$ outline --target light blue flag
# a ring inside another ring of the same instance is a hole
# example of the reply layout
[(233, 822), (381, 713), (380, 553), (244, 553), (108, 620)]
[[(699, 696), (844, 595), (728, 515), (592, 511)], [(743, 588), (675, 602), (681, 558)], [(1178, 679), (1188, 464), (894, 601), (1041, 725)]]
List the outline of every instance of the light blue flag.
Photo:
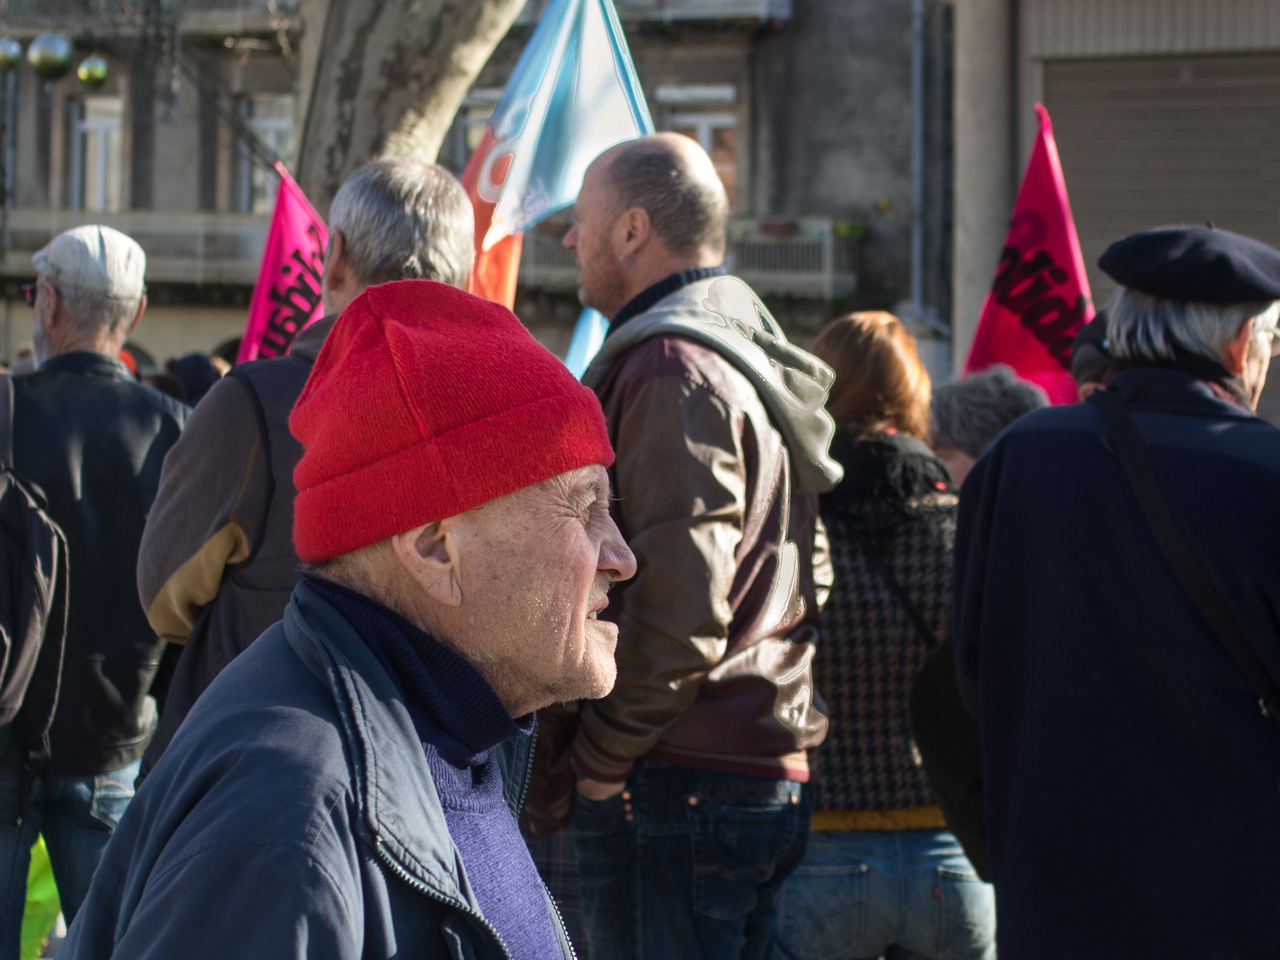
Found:
[(609, 321), (603, 314), (593, 308), (587, 307), (581, 313), (565, 359), (565, 364), (573, 375), (580, 379), (601, 347), (607, 334)]
[(523, 52), (494, 111), (481, 146), (476, 191), (483, 202), (495, 205), (481, 248), (486, 251), (506, 236), (525, 230), (576, 200), (587, 167), (601, 152), (618, 143), (653, 132), (653, 125), (612, 0), (555, 0), (543, 14)]

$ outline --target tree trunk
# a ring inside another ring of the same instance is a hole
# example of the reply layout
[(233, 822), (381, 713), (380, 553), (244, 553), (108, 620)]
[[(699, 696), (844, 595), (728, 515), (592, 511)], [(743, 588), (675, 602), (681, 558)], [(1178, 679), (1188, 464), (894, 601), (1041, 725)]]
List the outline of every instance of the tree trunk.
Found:
[(524, 5), (523, 0), (313, 0), (306, 5), (319, 17), (306, 23), (307, 33), (319, 29), (319, 43), (303, 56), (315, 66), (307, 88), (297, 166), (297, 180), (318, 211), (325, 216), (336, 191), (351, 172), (371, 158), (388, 155), (408, 155), (434, 162), (448, 128), (475, 78)]

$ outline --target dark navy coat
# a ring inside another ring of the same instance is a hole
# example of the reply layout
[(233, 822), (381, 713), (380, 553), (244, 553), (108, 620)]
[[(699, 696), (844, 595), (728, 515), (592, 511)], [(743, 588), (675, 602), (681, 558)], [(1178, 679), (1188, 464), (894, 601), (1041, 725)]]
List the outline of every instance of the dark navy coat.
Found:
[[(129, 805), (97, 868), (91, 889), (58, 954), (66, 960), (97, 958), (379, 960), (396, 957), (448, 960), (510, 960), (507, 950), (479, 908), (457, 849), (452, 842), (421, 744), (397, 686), (352, 626), (304, 582), (296, 588), (283, 622), (272, 627), (219, 675), (191, 710), (171, 745)], [(521, 749), (499, 752), (509, 804), (515, 813), (526, 782), (529, 737)], [(564, 960), (573, 956), (561, 929)]]
[[(976, 465), (963, 487), (955, 556), (955, 642), (960, 692), (981, 723), (990, 856), (997, 888), (1000, 960), (1259, 960), (1280, 957), (1280, 726), (1262, 716), (1251, 688), (1182, 589), (1161, 553), (1091, 404), (1078, 404), (1033, 412), (1010, 427)], [(1280, 430), (1221, 399), (1204, 384), (1177, 370), (1137, 369), (1118, 374), (1110, 386), (1123, 396), (1145, 441), (1157, 478), (1184, 536), (1233, 610), (1270, 671), (1280, 679)]]

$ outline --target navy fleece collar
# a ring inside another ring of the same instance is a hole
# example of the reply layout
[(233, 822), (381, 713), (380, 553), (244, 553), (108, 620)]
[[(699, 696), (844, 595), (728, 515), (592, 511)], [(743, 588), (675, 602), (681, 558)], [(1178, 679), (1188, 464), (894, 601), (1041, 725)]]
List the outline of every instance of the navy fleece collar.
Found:
[(507, 739), (532, 732), (533, 714), (513, 721), (489, 684), (464, 658), (384, 605), (351, 589), (312, 575), (305, 575), (309, 585), (351, 623), (400, 689), (420, 740), (434, 745), (448, 762), (461, 765), (474, 762), (481, 754)]
[(723, 266), (697, 268), (675, 273), (641, 291), (623, 306), (611, 321), (608, 331), (609, 336), (629, 320), (647, 311), (665, 297), (690, 284), (710, 277), (726, 275), (727, 271)]

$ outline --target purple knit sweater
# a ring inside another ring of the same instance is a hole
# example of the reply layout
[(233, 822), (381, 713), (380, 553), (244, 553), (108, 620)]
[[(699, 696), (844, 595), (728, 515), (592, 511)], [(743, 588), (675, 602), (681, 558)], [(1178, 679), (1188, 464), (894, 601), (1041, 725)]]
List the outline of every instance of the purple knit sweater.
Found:
[(531, 735), (533, 715), (513, 721), (485, 679), (459, 655), (381, 604), (332, 582), (308, 576), (309, 583), (354, 626), (401, 690), (425, 754), (451, 837), (460, 854), (469, 881), (484, 918), (495, 928), (514, 960), (562, 960), (563, 954), (544, 888), (514, 818), (504, 799), (502, 776), (491, 749), (510, 737)]

